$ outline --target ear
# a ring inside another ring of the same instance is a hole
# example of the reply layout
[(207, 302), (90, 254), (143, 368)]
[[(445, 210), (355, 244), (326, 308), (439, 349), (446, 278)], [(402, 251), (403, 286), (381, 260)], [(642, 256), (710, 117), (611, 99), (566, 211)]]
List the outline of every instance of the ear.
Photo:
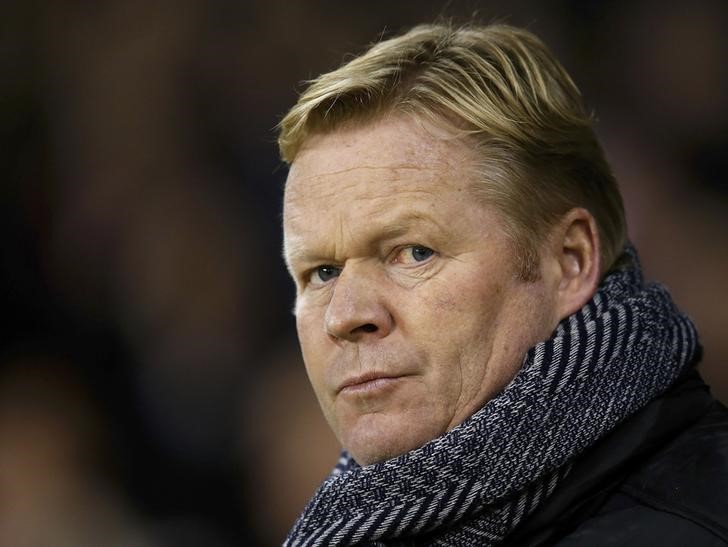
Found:
[(601, 278), (601, 246), (596, 222), (592, 214), (584, 208), (574, 208), (567, 212), (553, 229), (549, 241), (550, 261), (552, 269), (556, 300), (556, 311), (560, 320), (576, 312), (590, 300), (596, 291)]

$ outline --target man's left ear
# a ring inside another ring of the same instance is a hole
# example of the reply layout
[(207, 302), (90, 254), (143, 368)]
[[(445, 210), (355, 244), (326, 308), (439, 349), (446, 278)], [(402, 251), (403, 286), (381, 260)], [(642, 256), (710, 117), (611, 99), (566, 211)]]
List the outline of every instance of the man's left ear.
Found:
[(556, 292), (556, 311), (560, 320), (576, 312), (589, 301), (596, 291), (601, 279), (601, 246), (596, 221), (591, 213), (583, 208), (574, 208), (567, 212), (552, 230), (549, 244)]

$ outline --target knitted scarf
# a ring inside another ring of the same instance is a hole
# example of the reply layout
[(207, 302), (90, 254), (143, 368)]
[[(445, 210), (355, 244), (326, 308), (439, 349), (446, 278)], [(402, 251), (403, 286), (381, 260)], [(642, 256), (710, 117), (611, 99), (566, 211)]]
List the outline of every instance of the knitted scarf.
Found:
[(285, 546), (354, 545), (497, 545), (545, 499), (569, 472), (572, 460), (629, 416), (665, 391), (694, 360), (699, 350), (697, 334), (691, 321), (677, 310), (665, 288), (657, 284), (644, 284), (635, 252), (628, 247), (628, 266), (607, 276), (592, 299), (581, 310), (560, 322), (550, 339), (528, 350), (517, 377), (497, 396), (459, 426), (419, 448), (385, 462), (361, 467), (344, 451), (336, 468), (321, 486), (289, 533)]

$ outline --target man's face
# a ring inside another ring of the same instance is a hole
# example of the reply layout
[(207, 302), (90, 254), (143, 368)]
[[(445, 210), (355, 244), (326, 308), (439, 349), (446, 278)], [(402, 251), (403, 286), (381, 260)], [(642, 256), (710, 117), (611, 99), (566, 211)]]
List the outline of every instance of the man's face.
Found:
[(499, 215), (472, 195), (474, 157), (466, 145), (441, 128), (428, 129), (404, 116), (391, 118), (310, 138), (292, 165), (287, 182), (284, 209), (285, 254), (297, 287), (296, 315), (297, 327), (307, 371), (325, 416), (344, 447), (363, 465), (381, 461), (414, 449), (461, 423), (504, 387), (515, 375), (528, 348), (549, 336), (557, 321), (553, 299), (543, 281), (527, 282), (518, 278), (512, 244), (505, 234)]

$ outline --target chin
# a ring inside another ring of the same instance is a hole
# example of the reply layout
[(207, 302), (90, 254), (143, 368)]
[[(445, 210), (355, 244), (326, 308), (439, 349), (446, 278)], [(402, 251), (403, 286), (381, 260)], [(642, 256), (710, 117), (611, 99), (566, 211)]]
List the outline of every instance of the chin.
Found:
[(399, 422), (394, 424), (389, 420), (380, 415), (369, 415), (359, 419), (357, 425), (349, 430), (348, 434), (343, 436), (342, 444), (355, 460), (362, 466), (378, 463), (394, 458), (417, 448), (445, 432), (430, 428), (422, 428), (423, 423)]
[(380, 463), (398, 456), (409, 451), (409, 449), (397, 449), (393, 447), (379, 446), (371, 446), (359, 447), (352, 444), (352, 448), (347, 449), (356, 462), (363, 466)]

